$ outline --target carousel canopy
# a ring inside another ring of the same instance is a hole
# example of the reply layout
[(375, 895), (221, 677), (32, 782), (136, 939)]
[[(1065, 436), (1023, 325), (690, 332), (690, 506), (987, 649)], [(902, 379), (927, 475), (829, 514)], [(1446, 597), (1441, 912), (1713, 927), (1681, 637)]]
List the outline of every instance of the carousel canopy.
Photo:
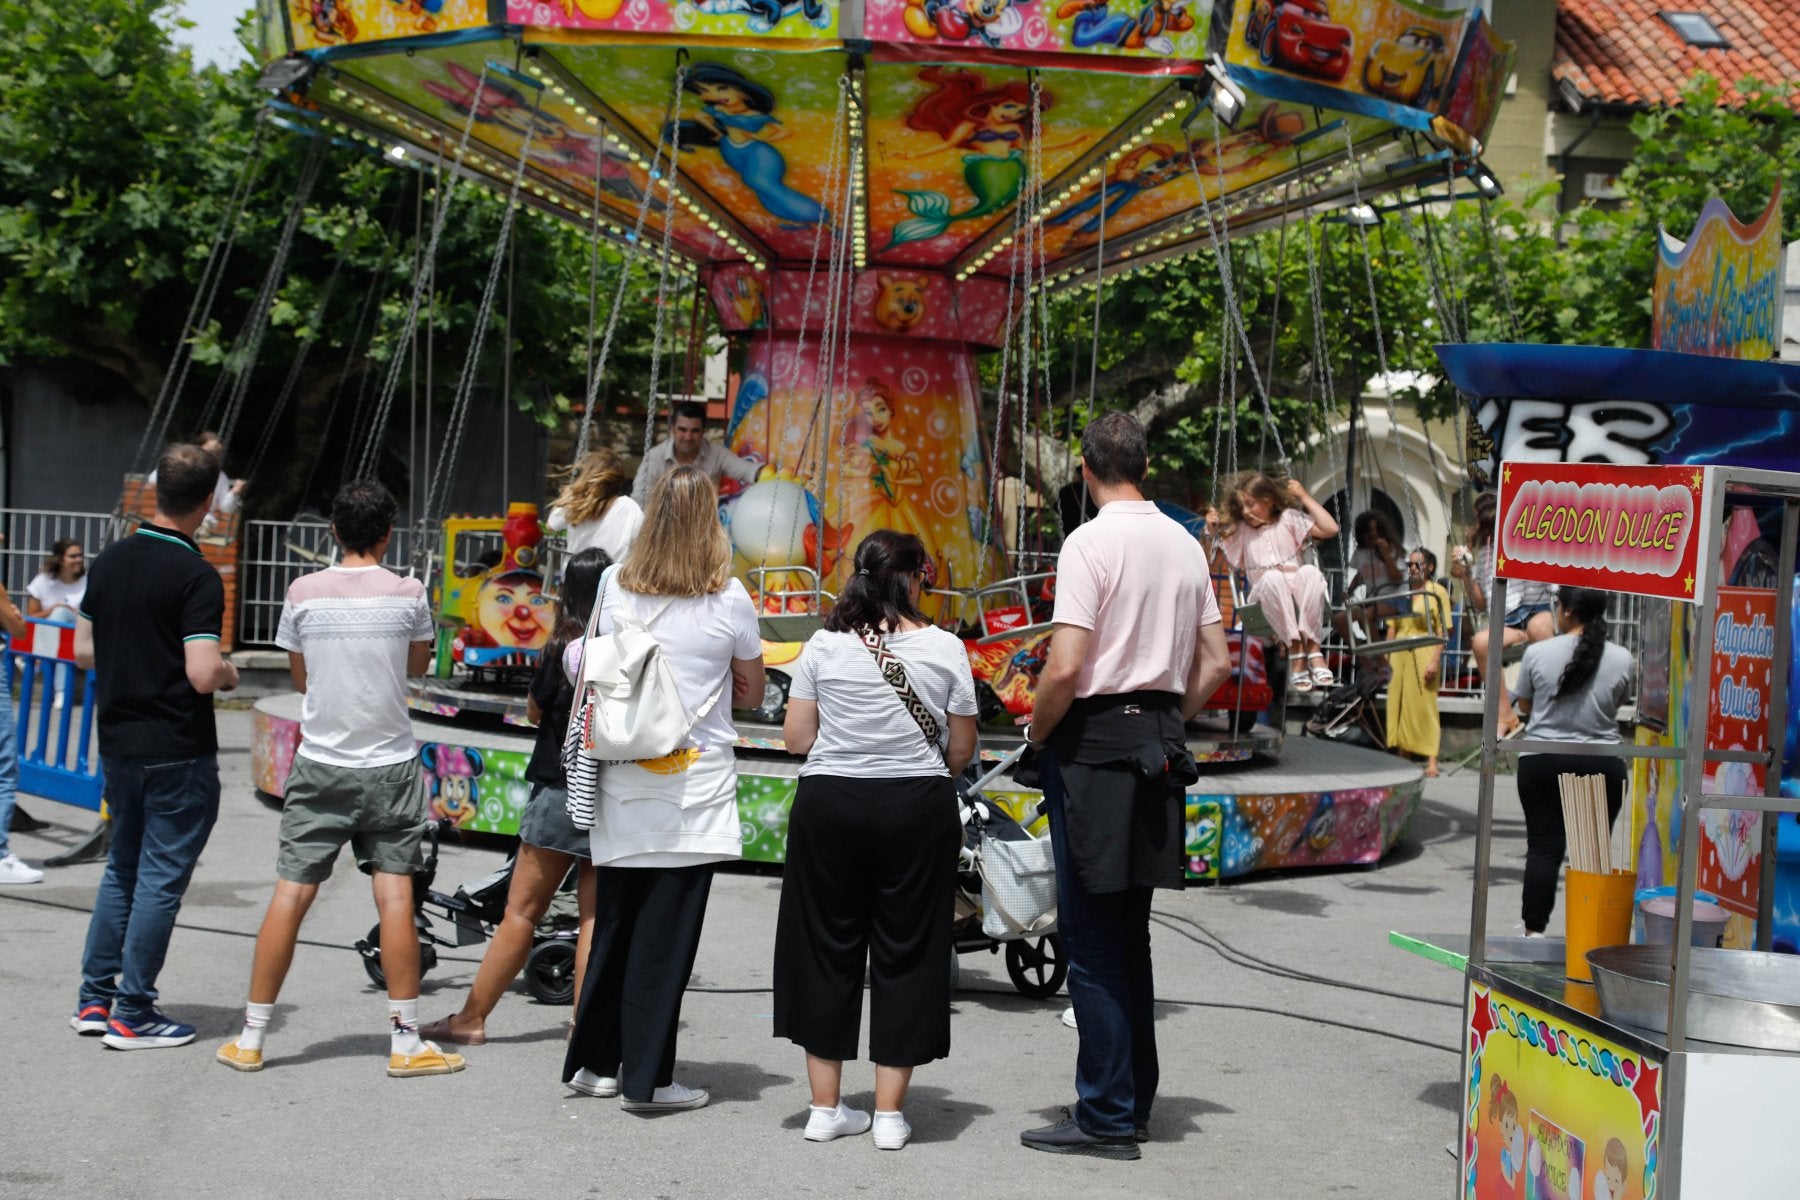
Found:
[(1402, 188), (1495, 190), (1478, 159), (1512, 56), (1477, 10), (1445, 10), (1397, 0), (1004, 0), (261, 0), (260, 25), (268, 83), (283, 93), (284, 124), (312, 122), (374, 143), (397, 162), (436, 163), (507, 190), (522, 166), (521, 201), (620, 240), (666, 241), (670, 255), (697, 263), (808, 268), (839, 247), (858, 269), (1015, 278), (1026, 247), (1040, 260), (1025, 273), (1054, 286), (1208, 247), (1213, 229), (1252, 229), (1297, 212), (1349, 208)]

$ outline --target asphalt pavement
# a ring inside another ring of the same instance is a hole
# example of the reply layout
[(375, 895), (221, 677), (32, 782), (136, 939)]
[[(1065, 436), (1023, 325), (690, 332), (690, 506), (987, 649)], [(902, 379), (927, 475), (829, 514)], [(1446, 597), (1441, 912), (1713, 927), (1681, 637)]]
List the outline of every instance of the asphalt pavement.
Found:
[[(0, 1032), (9, 1048), (0, 1099), (0, 1197), (453, 1197), (978, 1195), (984, 1197), (1446, 1197), (1454, 1193), (1460, 976), (1388, 946), (1387, 931), (1466, 932), (1474, 841), (1475, 775), (1432, 780), (1405, 840), (1380, 867), (1277, 874), (1157, 895), (1153, 930), (1163, 1084), (1141, 1161), (1125, 1163), (1053, 1156), (1020, 1147), (1019, 1131), (1055, 1119), (1072, 1098), (1076, 1035), (1058, 1022), (1065, 998), (1031, 1002), (1015, 993), (998, 956), (963, 957), (951, 1058), (919, 1069), (907, 1111), (915, 1139), (903, 1152), (879, 1152), (866, 1137), (814, 1145), (801, 1138), (808, 1102), (801, 1051), (770, 1036), (772, 947), (779, 878), (739, 868), (717, 878), (684, 1016), (677, 1080), (712, 1091), (708, 1109), (643, 1118), (559, 1084), (567, 1008), (545, 1008), (516, 986), (489, 1020), (490, 1043), (467, 1050), (469, 1069), (451, 1077), (387, 1079), (386, 1004), (350, 947), (375, 920), (366, 882), (345, 859), (320, 894), (270, 1029), (267, 1070), (241, 1075), (213, 1062), (213, 1049), (238, 1030), (255, 932), (272, 886), (278, 811), (251, 788), (248, 712), (221, 712), (223, 812), (191, 886), (160, 982), (164, 1009), (201, 1030), (188, 1048), (120, 1053), (67, 1028), (99, 864), (54, 869), (40, 886), (0, 888)], [(1523, 834), (1509, 782), (1502, 782), (1493, 931), (1515, 933)], [(26, 796), (24, 803), (53, 828), (13, 837), (15, 851), (33, 863), (76, 844), (93, 823), (89, 814)], [(425, 981), (421, 1015), (429, 1020), (458, 1008), (482, 948), (450, 949)], [(445, 844), (439, 887), (485, 875), (502, 860), (498, 847)], [(873, 1072), (865, 1061), (846, 1068), (846, 1100), (870, 1108)]]

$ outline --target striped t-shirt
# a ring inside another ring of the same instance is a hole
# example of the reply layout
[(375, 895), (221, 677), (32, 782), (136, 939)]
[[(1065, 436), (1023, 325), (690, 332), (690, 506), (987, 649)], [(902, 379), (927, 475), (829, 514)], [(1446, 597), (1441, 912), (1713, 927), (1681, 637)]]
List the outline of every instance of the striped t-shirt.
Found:
[(405, 698), (407, 657), (410, 644), (432, 640), (435, 630), (423, 587), (418, 580), (399, 576), (379, 566), (332, 567), (300, 577), (290, 585), (275, 640), (280, 648), (305, 655), (307, 687), (303, 702), (300, 755), (325, 764), (346, 767), (377, 767), (408, 761), (417, 751)]

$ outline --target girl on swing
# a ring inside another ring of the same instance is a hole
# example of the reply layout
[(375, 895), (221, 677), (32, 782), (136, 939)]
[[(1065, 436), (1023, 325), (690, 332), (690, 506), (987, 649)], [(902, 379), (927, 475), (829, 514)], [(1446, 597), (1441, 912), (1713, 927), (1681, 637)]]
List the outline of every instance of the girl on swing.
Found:
[(1206, 521), (1231, 566), (1246, 573), (1251, 585), (1249, 601), (1259, 606), (1289, 653), (1291, 686), (1300, 693), (1333, 686), (1336, 681), (1324, 658), (1321, 645), (1327, 589), (1322, 572), (1303, 558), (1308, 543), (1337, 537), (1339, 524), (1296, 480), (1288, 480), (1284, 488), (1260, 472), (1241, 475), (1224, 505), (1224, 517), (1210, 510)]

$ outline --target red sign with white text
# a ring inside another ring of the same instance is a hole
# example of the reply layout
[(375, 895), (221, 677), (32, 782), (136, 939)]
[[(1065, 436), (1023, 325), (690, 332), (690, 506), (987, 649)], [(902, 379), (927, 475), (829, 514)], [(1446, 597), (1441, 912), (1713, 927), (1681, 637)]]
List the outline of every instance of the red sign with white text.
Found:
[[(1708, 702), (1707, 749), (1765, 751), (1769, 747), (1769, 711), (1775, 655), (1776, 593), (1772, 590), (1721, 586), (1718, 593)], [(1699, 889), (1717, 897), (1725, 908), (1752, 917), (1756, 916), (1762, 840), (1761, 814), (1750, 810), (1706, 809), (1700, 814)], [(1762, 795), (1765, 782), (1764, 768), (1746, 763), (1712, 763), (1706, 765), (1703, 793), (1719, 795)]]
[(1709, 540), (1700, 520), (1708, 474), (1704, 468), (1677, 466), (1626, 466), (1592, 463), (1502, 462), (1496, 540), (1496, 576), (1648, 595), (1693, 602), (1702, 583), (1705, 546)]

